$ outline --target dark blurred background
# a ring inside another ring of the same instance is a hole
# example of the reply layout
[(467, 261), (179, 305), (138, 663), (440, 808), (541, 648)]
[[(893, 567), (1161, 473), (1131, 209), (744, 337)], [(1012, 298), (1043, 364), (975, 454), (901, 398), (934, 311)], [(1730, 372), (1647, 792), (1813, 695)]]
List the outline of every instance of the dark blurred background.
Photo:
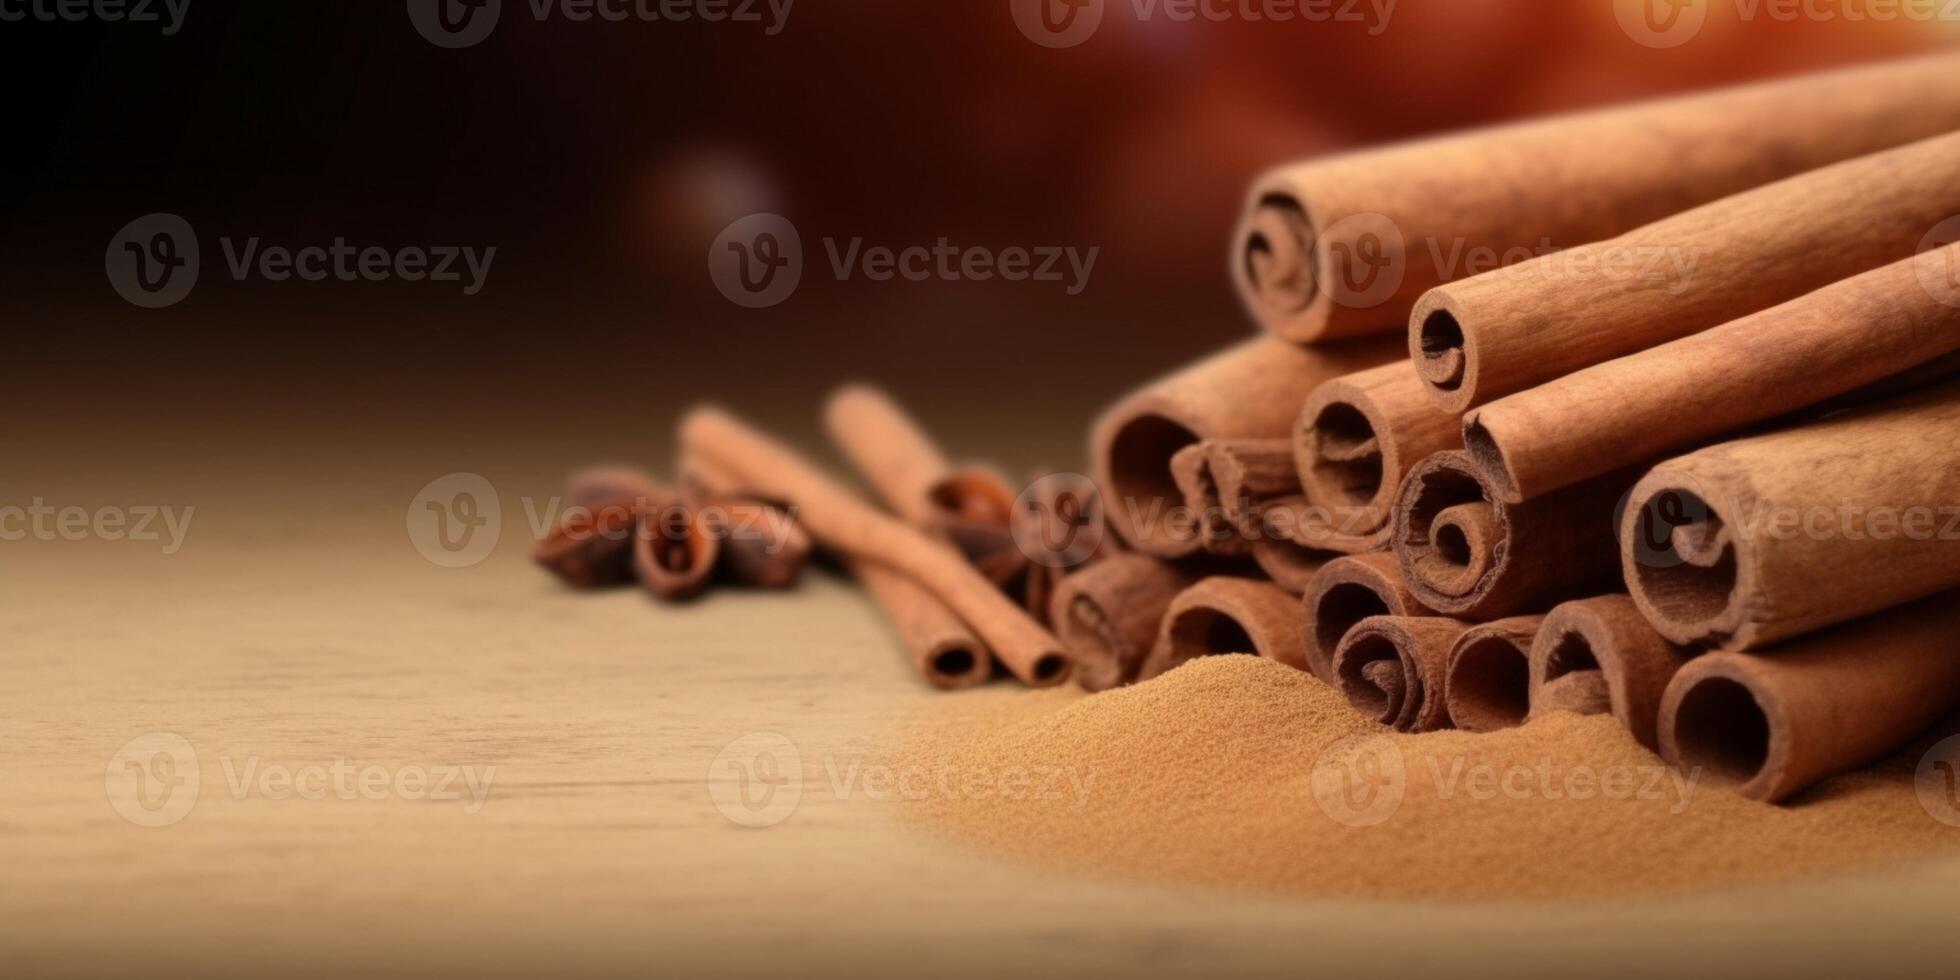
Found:
[[(418, 34), (403, 3), (192, 2), (177, 33), (137, 23), (4, 22), (10, 92), (5, 148), (4, 319), (12, 345), (3, 406), (22, 429), (88, 433), (102, 455), (163, 450), (200, 459), (249, 452), (277, 463), (283, 443), (309, 438), (330, 455), (409, 429), (488, 453), (522, 433), (581, 457), (610, 446), (657, 445), (682, 404), (711, 397), (808, 437), (821, 394), (845, 378), (882, 380), (959, 446), (981, 441), (1016, 465), (1074, 466), (1090, 412), (1136, 382), (1249, 330), (1224, 274), (1227, 242), (1243, 187), (1256, 172), (1290, 158), (1541, 113), (1920, 51), (1958, 39), (1954, 23), (1742, 20), (1734, 3), (1712, 3), (1700, 34), (1661, 50), (1631, 40), (1609, 0), (1401, 0), (1384, 25), (1365, 2), (1354, 21), (1139, 20), (1131, 0), (1109, 0), (1097, 34), (1076, 48), (1047, 49), (1022, 34), (1006, 0), (799, 0), (773, 37), (764, 23), (535, 20), (530, 0), (507, 0), (494, 32), (474, 47), (445, 50)], [(230, 281), (216, 240), (257, 236), (267, 244), (468, 245), (498, 249), (483, 292), (466, 298), (456, 283)], [(871, 245), (1100, 247), (1092, 279), (1078, 296), (1053, 283), (833, 281), (820, 241), (855, 237)], [(780, 211), (800, 229), (807, 259), (801, 287), (786, 303), (755, 311), (727, 302), (708, 278), (708, 247), (728, 222), (756, 211)], [(155, 211), (184, 216), (202, 240), (204, 271), (190, 297), (164, 310), (135, 308), (105, 281), (104, 248), (127, 221)]]

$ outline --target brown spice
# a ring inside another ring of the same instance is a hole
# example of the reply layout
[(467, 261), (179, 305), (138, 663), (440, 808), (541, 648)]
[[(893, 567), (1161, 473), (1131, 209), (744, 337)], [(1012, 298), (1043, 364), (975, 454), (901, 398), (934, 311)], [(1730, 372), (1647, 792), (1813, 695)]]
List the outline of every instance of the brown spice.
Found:
[[(946, 838), (1039, 863), (1118, 875), (1302, 893), (1401, 899), (1618, 898), (1642, 892), (1680, 892), (1844, 870), (1960, 848), (1960, 831), (1930, 819), (1915, 800), (1911, 770), (1920, 754), (1911, 748), (1876, 768), (1828, 781), (1791, 808), (1770, 807), (1697, 782), (1684, 790), (1612, 717), (1555, 714), (1503, 732), (1394, 735), (1356, 715), (1334, 691), (1303, 672), (1249, 656), (1202, 657), (1148, 683), (1087, 697), (1045, 692), (942, 704), (914, 730), (893, 761), (925, 771), (1025, 772), (1037, 777), (1019, 794), (933, 793), (901, 802), (905, 816)], [(1404, 786), (1399, 807), (1378, 826), (1343, 825), (1315, 804), (1315, 763), (1345, 738), (1371, 735), (1400, 762)], [(1512, 771), (1532, 789), (1521, 798), (1506, 794), (1500, 777)], [(1500, 776), (1495, 793), (1487, 793), (1486, 771)]]

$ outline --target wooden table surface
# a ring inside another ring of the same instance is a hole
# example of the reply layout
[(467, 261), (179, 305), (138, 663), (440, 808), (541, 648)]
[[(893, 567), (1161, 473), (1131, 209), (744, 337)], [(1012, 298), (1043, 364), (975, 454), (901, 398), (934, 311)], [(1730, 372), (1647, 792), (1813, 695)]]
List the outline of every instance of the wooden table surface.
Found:
[[(830, 773), (875, 760), (896, 726), (943, 699), (911, 678), (866, 599), (828, 574), (789, 594), (717, 595), (687, 607), (655, 607), (634, 591), (585, 596), (560, 590), (526, 562), (526, 513), (504, 480), (500, 542), (480, 564), (448, 569), (423, 558), (407, 530), (418, 486), (443, 470), (405, 455), (362, 477), (272, 487), (188, 466), (189, 477), (130, 483), (117, 499), (92, 491), (86, 467), (46, 475), (48, 502), (196, 504), (195, 521), (175, 555), (156, 542), (35, 540), (0, 543), (0, 778), (0, 972), (8, 976), (529, 975), (1217, 975), (1502, 976), (1952, 975), (1960, 863), (1947, 861), (1879, 874), (1683, 899), (1552, 905), (1386, 905), (1239, 893), (1066, 874), (952, 848), (899, 819), (893, 803), (836, 791)], [(786, 737), (805, 767), (800, 798), (779, 824), (739, 827), (716, 804), (736, 791), (715, 757), (755, 732)], [(451, 774), (489, 779), (480, 801), (461, 777), (432, 793)], [(969, 698), (1028, 697), (1000, 684)]]

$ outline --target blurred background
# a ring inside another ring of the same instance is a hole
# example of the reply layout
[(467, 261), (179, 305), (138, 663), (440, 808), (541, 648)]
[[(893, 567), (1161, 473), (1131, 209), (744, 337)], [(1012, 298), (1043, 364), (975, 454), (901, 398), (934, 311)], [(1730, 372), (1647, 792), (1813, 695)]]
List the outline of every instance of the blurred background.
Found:
[[(578, 21), (513, 0), (481, 43), (450, 49), (424, 39), (403, 2), (307, 4), (195, 0), (174, 33), (137, 23), (6, 22), (10, 90), (4, 164), (9, 207), (0, 248), (11, 367), (0, 405), (23, 425), (17, 464), (58, 443), (96, 460), (165, 459), (325, 465), (342, 456), (411, 458), (518, 453), (545, 469), (604, 455), (654, 460), (679, 407), (710, 397), (809, 440), (822, 393), (847, 378), (878, 380), (915, 405), (955, 449), (988, 452), (1017, 467), (1080, 465), (1085, 424), (1097, 407), (1143, 379), (1250, 330), (1226, 280), (1226, 247), (1243, 187), (1260, 170), (1290, 159), (1500, 120), (1923, 51), (1960, 40), (1960, 25), (1932, 20), (1778, 20), (1753, 4), (1699, 3), (1706, 21), (1688, 42), (1660, 49), (1633, 37), (1612, 0), (1364, 0), (1329, 20), (1249, 21), (1239, 0), (1211, 4), (1225, 19), (1181, 22), (1147, 0), (1108, 0), (1095, 33), (1074, 47), (1047, 48), (1018, 27), (1010, 0), (800, 0), (782, 18), (761, 2), (758, 22)], [(219, 238), (273, 245), (495, 246), (495, 261), (476, 296), (451, 283), (231, 280)], [(821, 244), (1099, 248), (1092, 276), (1076, 296), (1058, 283), (835, 279)], [(137, 309), (109, 287), (103, 255), (118, 228), (153, 211), (183, 216), (202, 240), (204, 271), (191, 295), (167, 309)], [(800, 230), (806, 261), (800, 288), (779, 306), (748, 310), (725, 299), (708, 276), (709, 247), (728, 223), (760, 210), (782, 213)]]

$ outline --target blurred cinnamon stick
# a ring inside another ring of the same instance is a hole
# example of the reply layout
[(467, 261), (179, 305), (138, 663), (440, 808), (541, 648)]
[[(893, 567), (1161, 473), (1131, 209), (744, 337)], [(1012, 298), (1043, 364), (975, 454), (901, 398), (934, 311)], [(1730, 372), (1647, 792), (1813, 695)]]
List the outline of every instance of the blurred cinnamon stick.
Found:
[(1111, 528), (1133, 549), (1162, 558), (1186, 557), (1205, 547), (1195, 514), (1184, 506), (1184, 496), (1172, 472), (1172, 459), (1179, 451), (1205, 440), (1285, 439), (1309, 391), (1326, 380), (1389, 361), (1401, 354), (1400, 344), (1383, 338), (1307, 351), (1275, 338), (1256, 338), (1234, 346), (1147, 385), (1108, 408), (1095, 425), (1091, 440), (1094, 479), (1103, 492), (1103, 506)]
[(719, 409), (704, 407), (689, 412), (679, 427), (684, 456), (705, 460), (717, 470), (742, 482), (744, 490), (787, 502), (814, 540), (855, 559), (885, 564), (930, 591), (987, 643), (997, 658), (1026, 683), (1045, 686), (1065, 680), (1069, 662), (1055, 638), (1016, 606), (950, 548), (863, 502), (784, 446)]
[(1075, 664), (1073, 675), (1077, 684), (1090, 691), (1106, 690), (1135, 681), (1156, 640), (1161, 623), (1173, 600), (1197, 580), (1192, 572), (1176, 564), (1134, 553), (1116, 555), (1062, 581), (1053, 595), (1050, 620)]

